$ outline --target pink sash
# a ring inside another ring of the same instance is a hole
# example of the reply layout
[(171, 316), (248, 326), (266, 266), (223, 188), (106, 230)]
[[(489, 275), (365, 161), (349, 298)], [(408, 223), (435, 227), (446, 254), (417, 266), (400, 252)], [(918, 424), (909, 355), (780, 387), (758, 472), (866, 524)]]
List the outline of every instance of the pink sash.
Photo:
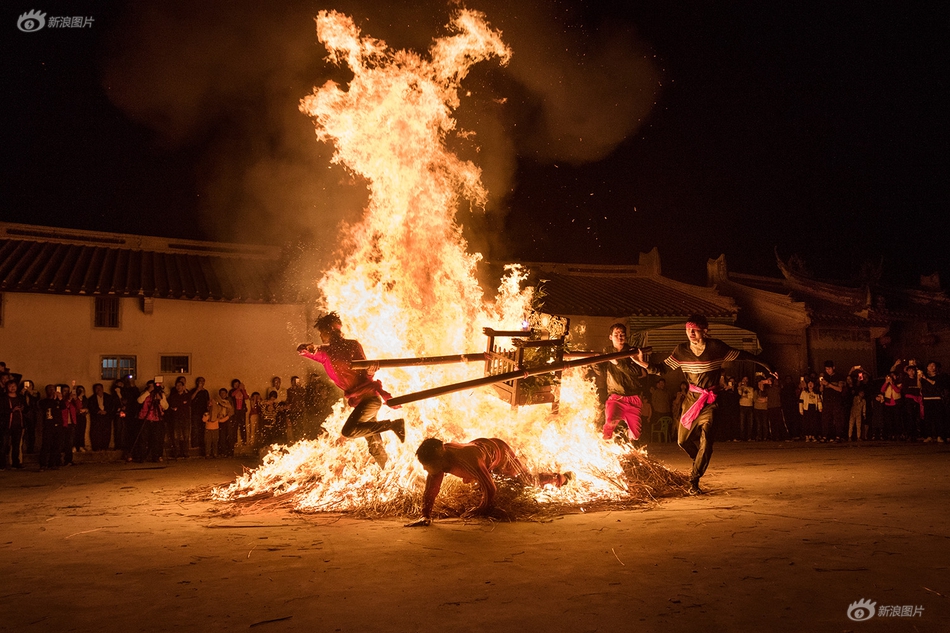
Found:
[(691, 384), (688, 391), (700, 394), (699, 398), (681, 415), (680, 422), (687, 430), (691, 429), (692, 424), (706, 405), (714, 403), (716, 399), (716, 394), (711, 390), (705, 390), (696, 386)]

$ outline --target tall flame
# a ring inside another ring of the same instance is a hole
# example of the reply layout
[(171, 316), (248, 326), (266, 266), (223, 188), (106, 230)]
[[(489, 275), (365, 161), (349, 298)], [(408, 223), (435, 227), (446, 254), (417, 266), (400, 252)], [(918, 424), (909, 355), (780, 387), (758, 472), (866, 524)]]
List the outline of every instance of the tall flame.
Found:
[[(446, 139), (457, 131), (452, 111), (459, 106), (459, 85), (473, 64), (495, 57), (504, 65), (511, 55), (499, 32), (490, 28), (481, 13), (460, 9), (448, 26), (451, 35), (433, 41), (427, 60), (412, 51), (391, 51), (383, 41), (365, 37), (349, 16), (325, 10), (316, 17), (317, 34), (333, 63), (346, 63), (354, 75), (345, 89), (331, 80), (301, 101), (300, 109), (314, 119), (318, 139), (335, 145), (333, 160), (367, 180), (370, 201), (361, 222), (343, 228), (340, 261), (318, 282), (328, 309), (336, 310), (343, 320), (345, 337), (359, 339), (370, 359), (475, 352), (485, 349), (484, 327), (519, 330), (530, 308), (531, 293), (522, 287), (522, 270), (510, 265), (494, 300), (486, 300), (474, 274), (480, 255), (469, 253), (455, 216), (461, 202), (483, 207), (486, 197), (478, 167), (447, 150)], [(384, 409), (380, 417), (406, 417), (409, 439), (401, 446), (390, 432), (383, 436), (391, 460), (383, 471), (369, 459), (365, 441), (338, 441), (336, 433), (348, 413), (340, 402), (325, 425), (333, 438), (302, 442), (271, 452), (260, 466), (217, 493), (222, 498), (235, 498), (263, 493), (292, 493), (298, 509), (341, 510), (417, 497), (423, 472), (414, 459), (414, 449), (427, 435), (457, 442), (482, 437), (500, 437), (510, 444), (531, 469), (574, 470), (578, 481), (565, 488), (537, 490), (537, 498), (573, 502), (622, 498), (627, 491), (619, 461), (621, 448), (598, 439), (592, 420), (598, 406), (593, 387), (577, 372), (563, 376), (559, 414), (542, 405), (512, 409), (488, 388), (422, 401), (397, 413)], [(483, 364), (381, 370), (376, 375), (395, 395), (479, 376)]]

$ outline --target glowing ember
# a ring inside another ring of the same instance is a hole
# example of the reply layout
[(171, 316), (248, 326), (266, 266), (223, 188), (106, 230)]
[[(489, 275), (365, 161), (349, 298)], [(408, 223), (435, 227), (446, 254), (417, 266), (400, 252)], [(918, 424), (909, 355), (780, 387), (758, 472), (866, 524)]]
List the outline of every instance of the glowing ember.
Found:
[[(344, 336), (360, 340), (370, 359), (438, 355), (484, 350), (483, 326), (504, 330), (521, 329), (532, 297), (520, 288), (522, 270), (510, 266), (494, 301), (486, 300), (475, 279), (478, 254), (469, 254), (454, 215), (461, 201), (481, 207), (487, 199), (478, 168), (447, 151), (445, 140), (456, 132), (452, 112), (459, 104), (458, 87), (472, 64), (494, 57), (506, 64), (511, 52), (478, 12), (461, 10), (448, 26), (452, 34), (434, 41), (427, 60), (410, 51), (390, 51), (384, 42), (363, 36), (349, 17), (324, 10), (317, 18), (317, 33), (333, 62), (345, 62), (355, 75), (345, 90), (331, 80), (301, 101), (301, 110), (314, 118), (318, 138), (336, 146), (335, 160), (366, 179), (370, 194), (364, 220), (343, 230), (341, 261), (319, 281), (328, 308), (340, 312)], [(629, 490), (620, 461), (623, 449), (600, 440), (592, 422), (599, 406), (592, 385), (584, 382), (580, 371), (563, 376), (559, 414), (553, 416), (550, 406), (528, 406), (513, 410), (488, 388), (426, 400), (406, 407), (397, 414), (407, 420), (408, 440), (401, 446), (390, 432), (382, 436), (391, 459), (383, 471), (369, 457), (365, 441), (337, 439), (346, 413), (341, 401), (327, 422), (328, 438), (276, 449), (256, 468), (215, 493), (220, 500), (289, 494), (295, 509), (335, 511), (366, 507), (385, 508), (397, 515), (418, 512), (424, 474), (413, 453), (423, 438), (433, 436), (449, 441), (466, 441), (479, 437), (501, 437), (511, 445), (531, 470), (574, 471), (578, 480), (567, 487), (534, 491), (537, 500), (577, 503), (624, 498)], [(480, 376), (485, 366), (476, 363), (380, 370), (376, 375), (388, 390), (397, 395)], [(398, 416), (384, 407), (381, 418)]]

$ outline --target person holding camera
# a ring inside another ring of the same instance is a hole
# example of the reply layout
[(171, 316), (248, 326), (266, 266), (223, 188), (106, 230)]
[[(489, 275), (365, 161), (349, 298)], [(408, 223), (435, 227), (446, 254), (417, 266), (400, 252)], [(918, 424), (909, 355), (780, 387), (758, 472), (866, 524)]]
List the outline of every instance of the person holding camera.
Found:
[(164, 442), (165, 436), (164, 413), (169, 407), (162, 384), (149, 379), (144, 390), (137, 399), (140, 408), (137, 416), (142, 425), (137, 438), (133, 443), (133, 458), (141, 462), (146, 457), (153, 462), (164, 462)]

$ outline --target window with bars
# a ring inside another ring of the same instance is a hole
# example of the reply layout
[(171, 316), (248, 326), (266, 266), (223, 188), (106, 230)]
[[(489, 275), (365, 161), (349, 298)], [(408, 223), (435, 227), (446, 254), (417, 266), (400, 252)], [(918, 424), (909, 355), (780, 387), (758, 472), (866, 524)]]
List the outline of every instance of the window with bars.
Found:
[(95, 307), (94, 326), (101, 328), (119, 328), (119, 297), (95, 297)]
[(137, 376), (137, 364), (135, 356), (101, 356), (100, 365), (100, 370), (101, 379), (106, 380), (114, 380), (131, 376), (134, 378)]
[(160, 355), (160, 370), (162, 374), (186, 374), (190, 373), (190, 355)]

